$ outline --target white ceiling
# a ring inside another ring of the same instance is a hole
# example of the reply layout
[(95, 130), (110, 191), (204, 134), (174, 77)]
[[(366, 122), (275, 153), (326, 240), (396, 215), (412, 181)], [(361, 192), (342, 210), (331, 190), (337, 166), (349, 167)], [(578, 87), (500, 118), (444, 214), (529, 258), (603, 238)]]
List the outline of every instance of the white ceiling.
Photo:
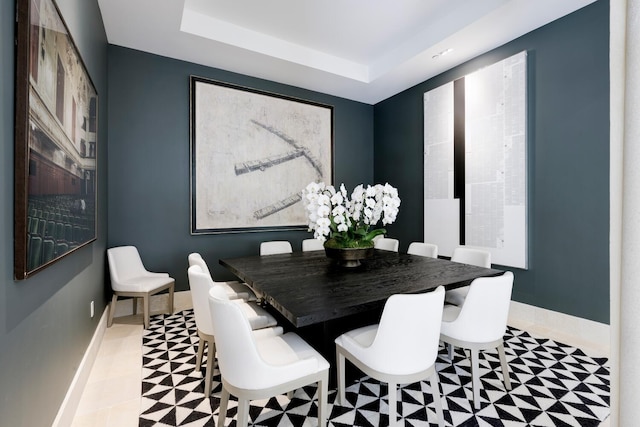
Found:
[[(370, 104), (376, 103), (591, 3), (596, 0), (268, 0), (98, 0), (109, 43), (155, 54), (313, 90)], [(449, 54), (434, 57), (447, 49), (453, 49)]]

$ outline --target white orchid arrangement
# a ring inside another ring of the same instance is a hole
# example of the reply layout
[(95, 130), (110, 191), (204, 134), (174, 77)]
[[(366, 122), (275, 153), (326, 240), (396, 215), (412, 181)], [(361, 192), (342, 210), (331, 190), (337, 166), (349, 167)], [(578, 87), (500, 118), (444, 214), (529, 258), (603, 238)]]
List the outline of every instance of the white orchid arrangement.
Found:
[(399, 210), (400, 202), (397, 189), (387, 183), (383, 185), (379, 184), (365, 187), (361, 184), (355, 187), (349, 198), (344, 184), (340, 185), (339, 190), (322, 182), (311, 182), (302, 192), (302, 200), (308, 215), (309, 223), (309, 231), (314, 231), (314, 237), (322, 241), (328, 240), (327, 245), (340, 248), (351, 247), (371, 247), (375, 236), (387, 233), (384, 228), (369, 230), (380, 221), (385, 225), (393, 223), (396, 219)]

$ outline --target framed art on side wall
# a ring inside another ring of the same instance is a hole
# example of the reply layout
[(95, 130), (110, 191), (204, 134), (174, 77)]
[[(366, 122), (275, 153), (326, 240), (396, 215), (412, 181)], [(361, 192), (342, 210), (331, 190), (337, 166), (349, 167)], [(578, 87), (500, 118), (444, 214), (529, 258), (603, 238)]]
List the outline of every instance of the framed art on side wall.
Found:
[(96, 239), (96, 189), (97, 115), (98, 95), (75, 44), (54, 0), (16, 0), (17, 18), (15, 146), (14, 263), (14, 277), (21, 281)]
[(333, 107), (313, 102), (202, 78), (190, 76), (191, 170), (191, 234), (300, 229), (307, 229), (307, 220), (301, 200), (301, 190), (311, 181), (333, 182)]

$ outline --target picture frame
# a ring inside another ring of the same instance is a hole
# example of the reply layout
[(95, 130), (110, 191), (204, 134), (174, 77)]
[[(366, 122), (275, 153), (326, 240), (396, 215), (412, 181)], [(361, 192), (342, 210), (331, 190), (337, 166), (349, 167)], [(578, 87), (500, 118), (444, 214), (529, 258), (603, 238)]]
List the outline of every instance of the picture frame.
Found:
[(17, 281), (26, 279), (80, 248), (96, 240), (97, 204), (96, 200), (98, 113), (98, 94), (55, 0), (17, 0), (16, 68), (15, 101), (15, 156), (14, 161), (15, 177), (14, 200), (14, 275)]
[(307, 229), (307, 217), (301, 201), (301, 191), (311, 181), (333, 182), (333, 106), (190, 75), (190, 133), (191, 181), (190, 186), (191, 234), (202, 234)]

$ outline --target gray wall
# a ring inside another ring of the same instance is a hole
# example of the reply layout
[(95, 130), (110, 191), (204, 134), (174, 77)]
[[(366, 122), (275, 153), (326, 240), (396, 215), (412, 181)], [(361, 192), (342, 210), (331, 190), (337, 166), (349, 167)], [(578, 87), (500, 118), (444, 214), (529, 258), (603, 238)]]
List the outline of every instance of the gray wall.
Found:
[[(314, 101), (334, 106), (334, 167), (335, 183), (343, 182), (350, 187), (373, 180), (373, 106), (301, 89), (115, 46), (109, 46), (109, 192), (108, 196), (109, 246), (131, 244), (138, 247), (143, 261), (148, 269), (169, 272), (176, 280), (176, 290), (188, 290), (187, 271), (187, 255), (194, 251), (200, 252), (213, 270), (214, 279), (234, 278), (218, 264), (218, 258), (257, 254), (260, 241), (287, 239), (299, 250), (302, 239), (311, 236), (306, 230), (208, 235), (190, 235), (189, 76), (194, 75)], [(300, 183), (301, 189), (308, 183)]]
[(591, 5), (384, 101), (375, 106), (375, 179), (379, 182), (387, 181), (398, 186), (402, 204), (397, 223), (388, 227), (390, 235), (400, 238), (404, 251), (410, 241), (423, 241), (423, 106), (423, 93), (523, 50), (528, 50), (529, 94), (528, 116), (529, 124), (529, 270), (515, 270), (514, 300), (609, 324), (609, 76), (608, 66), (609, 46), (609, 1), (601, 0)]
[[(105, 305), (104, 272), (104, 258), (106, 242), (106, 210), (107, 78), (107, 41), (96, 0), (56, 0), (99, 93), (98, 186), (98, 240), (24, 281), (13, 281), (13, 239), (14, 71), (14, 31), (15, 1), (0, 1), (0, 163), (0, 246), (0, 424), (8, 426), (42, 426), (51, 425), (93, 334)], [(90, 300), (95, 300), (97, 316), (91, 319), (89, 310)]]

